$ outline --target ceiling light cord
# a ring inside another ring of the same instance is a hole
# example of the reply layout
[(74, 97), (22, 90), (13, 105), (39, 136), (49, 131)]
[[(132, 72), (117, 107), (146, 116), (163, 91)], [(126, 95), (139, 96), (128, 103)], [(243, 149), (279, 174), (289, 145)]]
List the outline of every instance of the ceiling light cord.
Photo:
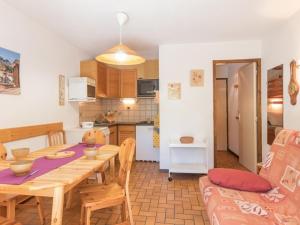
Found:
[(122, 25), (120, 25), (119, 28), (119, 42), (121, 46), (123, 44), (122, 39)]

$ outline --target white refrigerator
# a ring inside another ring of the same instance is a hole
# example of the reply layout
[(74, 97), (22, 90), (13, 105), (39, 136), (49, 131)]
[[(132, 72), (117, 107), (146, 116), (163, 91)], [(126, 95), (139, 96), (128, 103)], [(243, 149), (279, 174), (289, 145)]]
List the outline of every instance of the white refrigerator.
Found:
[(158, 162), (159, 160), (159, 149), (157, 149), (153, 148), (153, 125), (137, 125), (136, 128), (136, 160), (145, 161), (154, 161)]

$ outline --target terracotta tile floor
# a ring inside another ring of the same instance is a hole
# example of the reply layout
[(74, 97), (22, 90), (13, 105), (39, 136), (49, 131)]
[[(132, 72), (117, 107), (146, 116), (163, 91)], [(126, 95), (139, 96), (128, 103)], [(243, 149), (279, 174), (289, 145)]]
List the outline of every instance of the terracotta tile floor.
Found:
[[(174, 175), (173, 181), (169, 182), (167, 178), (169, 174), (160, 172), (158, 163), (154, 163), (136, 162), (133, 167), (131, 176), (130, 187), (130, 195), (132, 202), (132, 208), (134, 216), (135, 225), (172, 225), (176, 224), (189, 225), (210, 225), (204, 208), (198, 186), (198, 180), (199, 176), (195, 175)], [(97, 225), (114, 224), (120, 221), (120, 208), (114, 208), (96, 211), (92, 215), (92, 224)], [(72, 208), (64, 211), (63, 225), (78, 225), (80, 216), (80, 203), (78, 194), (76, 194)], [(25, 225), (40, 225), (36, 209), (34, 208), (23, 208), (17, 210), (17, 219)], [(51, 203), (50, 199), (44, 199), (44, 206), (46, 214), (46, 224), (50, 224), (51, 210)]]

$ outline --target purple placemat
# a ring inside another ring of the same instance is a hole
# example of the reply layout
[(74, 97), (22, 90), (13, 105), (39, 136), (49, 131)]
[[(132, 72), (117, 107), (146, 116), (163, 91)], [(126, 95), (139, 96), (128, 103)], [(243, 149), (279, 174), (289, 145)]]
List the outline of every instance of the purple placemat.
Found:
[[(32, 167), (31, 172), (38, 170), (39, 171), (30, 176), (26, 176), (20, 177), (15, 176), (11, 169), (7, 169), (0, 171), (0, 184), (7, 184), (18, 185), (33, 179), (51, 171), (77, 159), (83, 156), (84, 154), (83, 150), (88, 147), (87, 146), (87, 145), (83, 143), (79, 144), (63, 150), (61, 151), (74, 151), (75, 153), (76, 154), (71, 157), (58, 159), (48, 159), (45, 157), (41, 157), (35, 160)], [(96, 147), (100, 147), (102, 145), (96, 145)]]

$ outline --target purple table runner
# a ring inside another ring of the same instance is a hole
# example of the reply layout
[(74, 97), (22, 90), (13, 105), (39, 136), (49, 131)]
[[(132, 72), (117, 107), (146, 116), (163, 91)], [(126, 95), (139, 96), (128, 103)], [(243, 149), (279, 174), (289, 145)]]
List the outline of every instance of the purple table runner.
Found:
[[(63, 150), (61, 151), (74, 151), (75, 153), (76, 154), (71, 157), (58, 159), (48, 159), (44, 156), (34, 160), (31, 172), (38, 170), (36, 173), (28, 177), (24, 176), (20, 177), (15, 176), (13, 172), (9, 168), (4, 170), (0, 171), (0, 184), (7, 184), (18, 185), (26, 182), (42, 175), (62, 166), (79, 158), (83, 156), (84, 154), (83, 149), (87, 148), (86, 144), (81, 143), (79, 144)], [(96, 145), (97, 148), (101, 145)]]

